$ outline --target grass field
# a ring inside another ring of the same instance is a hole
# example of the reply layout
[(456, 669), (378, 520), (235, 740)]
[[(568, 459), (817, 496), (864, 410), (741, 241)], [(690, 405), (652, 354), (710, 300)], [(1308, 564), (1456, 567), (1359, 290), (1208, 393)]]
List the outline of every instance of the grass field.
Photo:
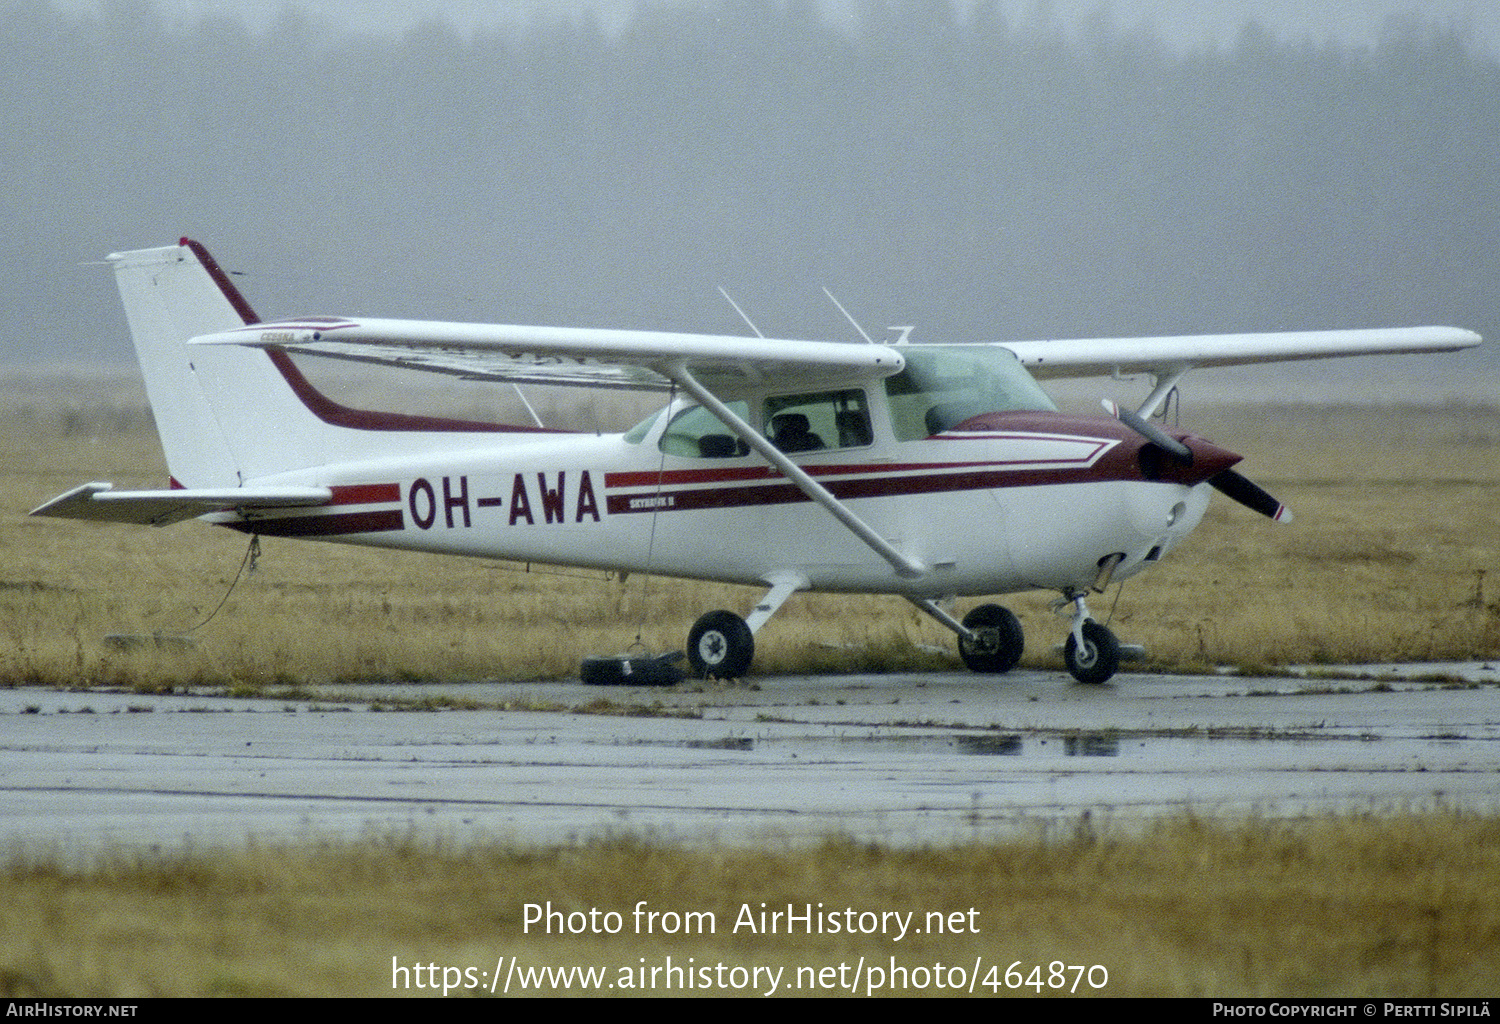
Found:
[[(819, 994), (818, 979), (852, 981), (858, 961), (910, 972), (877, 992), (948, 995), (978, 967), (975, 994), (1154, 996), (1492, 996), (1500, 987), (1500, 821), (1439, 813), (1376, 818), (1222, 824), (1177, 817), (1135, 834), (901, 852), (838, 841), (807, 851), (667, 848), (634, 843), (538, 850), (476, 846), (455, 848), (399, 841), (151, 858), (114, 857), (83, 869), (20, 861), (0, 869), (0, 996), (431, 995), (447, 976), (453, 995), (485, 994), (499, 957), (527, 970), (591, 967), (604, 971), (601, 984), (543, 982), (539, 991), (620, 994), (620, 979), (668, 963), (780, 971), (781, 994)], [(773, 934), (736, 928), (748, 900), (751, 914), (788, 906), (871, 912), (960, 915), (959, 928), (947, 934)], [(549, 934), (525, 923), (528, 902), (569, 914), (620, 914), (617, 934)], [(713, 915), (714, 928), (645, 933), (631, 913), (642, 898), (660, 913)], [(698, 991), (764, 994), (768, 978), (717, 974)], [(1052, 963), (1096, 970), (1052, 972)]]
[[(1462, 996), (1500, 991), (1500, 821), (1433, 810), (1372, 817), (1211, 823), (1185, 816), (1118, 833), (1106, 824), (1069, 838), (902, 852), (835, 840), (811, 850), (685, 849), (627, 842), (575, 848), (461, 847), (377, 837), (368, 842), (155, 855), (104, 855), (88, 865), (14, 856), (0, 867), (0, 996), (390, 995), (394, 977), (477, 995), (502, 956), (528, 968), (598, 966), (609, 983), (667, 961), (779, 969), (783, 993), (807, 970), (869, 962), (915, 969), (903, 991), (948, 994), (933, 983), (977, 966), (978, 993), (1056, 994), (1053, 964), (1093, 968), (1078, 991), (1117, 996)], [(6, 631), (0, 685), (258, 688), (323, 680), (569, 677), (582, 655), (624, 649), (639, 629), (657, 650), (678, 646), (691, 620), (708, 606), (747, 607), (752, 592), (675, 581), (551, 575), (482, 562), (266, 540), (260, 564), (187, 646), (116, 648), (107, 634), (179, 634), (210, 616), (242, 564), (244, 537), (191, 524), (157, 530), (25, 518), (25, 510), (86, 479), (159, 487), (166, 475), (147, 414), (131, 391), (55, 382), (34, 391), (18, 384), (0, 434), (0, 610)], [(1500, 411), (1478, 408), (1289, 407), (1196, 409), (1193, 428), (1247, 455), (1244, 470), (1296, 509), (1296, 522), (1280, 529), (1222, 500), (1172, 560), (1093, 604), (1127, 641), (1146, 644), (1152, 670), (1321, 662), (1500, 658), (1500, 492)], [(895, 598), (796, 597), (758, 638), (760, 672), (875, 670), (952, 663), (926, 646), (953, 647), (945, 633)], [(756, 902), (918, 914), (973, 912), (972, 929), (944, 936), (754, 935), (730, 931), (750, 893)], [(715, 914), (715, 935), (539, 935), (523, 926), (526, 903), (549, 901), (564, 912), (630, 911), (640, 897), (665, 910)], [(1063, 632), (1040, 596), (1010, 600), (1029, 630), (1028, 664), (1056, 664), (1049, 647)]]
[[(95, 383), (63, 389), (13, 389), (15, 404), (0, 430), (0, 615), (9, 634), (0, 655), (0, 683), (111, 684), (151, 689), (192, 685), (256, 687), (313, 681), (568, 678), (584, 655), (624, 651), (638, 635), (653, 650), (680, 649), (692, 620), (711, 607), (748, 610), (758, 591), (635, 576), (622, 583), (598, 573), (561, 573), (510, 564), (266, 539), (257, 565), (207, 625), (246, 556), (244, 536), (195, 524), (156, 529), (25, 518), (28, 509), (82, 481), (105, 478), (123, 487), (160, 487), (167, 478), (147, 412), (136, 396)], [(1500, 656), (1500, 479), (1500, 410), (1476, 407), (1390, 408), (1286, 406), (1194, 409), (1192, 428), (1245, 454), (1244, 470), (1295, 509), (1296, 522), (1280, 528), (1220, 498), (1198, 531), (1162, 565), (1091, 602), (1125, 641), (1145, 645), (1152, 669), (1178, 672), (1213, 665), (1272, 667), (1293, 663), (1471, 659)], [(929, 649), (954, 650), (951, 635), (901, 600), (798, 594), (757, 637), (758, 672), (879, 671), (957, 663)], [(1028, 631), (1028, 665), (1058, 665), (1052, 649), (1066, 627), (1047, 610), (1050, 593), (1007, 598)], [(117, 649), (107, 635), (190, 634), (191, 644)]]

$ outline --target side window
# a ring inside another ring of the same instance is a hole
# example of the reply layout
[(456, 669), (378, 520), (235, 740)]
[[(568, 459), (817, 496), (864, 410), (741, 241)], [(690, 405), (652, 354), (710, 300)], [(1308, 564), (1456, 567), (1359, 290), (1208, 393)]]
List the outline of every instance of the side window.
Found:
[[(660, 448), (666, 454), (692, 458), (727, 458), (748, 454), (748, 446), (731, 434), (728, 430), (711, 412), (700, 406), (693, 406), (679, 413), (666, 428), (660, 442)], [(728, 403), (732, 411), (743, 420), (748, 414), (748, 404), (742, 401)]]
[(767, 398), (763, 409), (767, 436), (780, 450), (788, 453), (860, 447), (871, 444), (873, 439), (870, 415), (864, 392), (857, 389)]

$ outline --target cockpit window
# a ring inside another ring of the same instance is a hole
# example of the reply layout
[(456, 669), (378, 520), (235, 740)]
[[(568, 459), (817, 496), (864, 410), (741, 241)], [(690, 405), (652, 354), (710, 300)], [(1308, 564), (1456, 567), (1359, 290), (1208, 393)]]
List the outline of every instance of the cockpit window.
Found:
[(869, 445), (874, 438), (865, 393), (858, 389), (766, 398), (763, 412), (767, 436), (778, 449), (788, 453), (814, 451), (831, 448), (849, 448)]
[(1056, 407), (1009, 350), (992, 346), (911, 346), (900, 349), (906, 360), (906, 369), (885, 381), (895, 437), (899, 440), (916, 440), (936, 435), (974, 416), (990, 412), (1017, 411), (1056, 411)]

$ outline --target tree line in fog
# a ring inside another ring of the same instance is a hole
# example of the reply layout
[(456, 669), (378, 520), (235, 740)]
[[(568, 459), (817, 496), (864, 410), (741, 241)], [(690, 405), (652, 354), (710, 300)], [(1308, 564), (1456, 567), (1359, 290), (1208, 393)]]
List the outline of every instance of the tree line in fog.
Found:
[(1500, 66), (1449, 30), (1412, 21), (1393, 25), (1375, 48), (1285, 43), (1249, 24), (1230, 49), (1183, 52), (1101, 17), (1077, 29), (1039, 18), (1008, 22), (987, 2), (958, 15), (946, 0), (867, 3), (856, 20), (824, 23), (814, 1), (729, 0), (643, 12), (617, 34), (580, 20), (467, 37), (434, 20), (392, 40), (331, 33), (294, 11), (260, 34), (227, 17), (171, 24), (148, 3), (118, 3), (96, 18), (67, 15), (39, 2), (0, 4), (0, 197), (6, 216), (0, 350), (14, 360), (125, 355), (108, 281), (78, 261), (193, 234), (247, 274), (245, 289), (269, 315), (316, 311), (735, 331), (745, 329), (715, 288), (728, 288), (767, 334), (845, 337), (853, 332), (821, 296), (825, 284), (870, 327), (915, 323), (926, 341), (1442, 322), (1488, 327), (1500, 175)]

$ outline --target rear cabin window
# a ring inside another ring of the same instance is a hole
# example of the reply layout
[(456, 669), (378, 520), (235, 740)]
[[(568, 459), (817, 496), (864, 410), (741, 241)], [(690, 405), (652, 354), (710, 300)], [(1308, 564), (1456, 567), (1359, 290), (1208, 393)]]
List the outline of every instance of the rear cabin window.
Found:
[(874, 440), (866, 394), (860, 389), (843, 390), (766, 398), (763, 409), (766, 437), (781, 451), (790, 453), (862, 447)]

